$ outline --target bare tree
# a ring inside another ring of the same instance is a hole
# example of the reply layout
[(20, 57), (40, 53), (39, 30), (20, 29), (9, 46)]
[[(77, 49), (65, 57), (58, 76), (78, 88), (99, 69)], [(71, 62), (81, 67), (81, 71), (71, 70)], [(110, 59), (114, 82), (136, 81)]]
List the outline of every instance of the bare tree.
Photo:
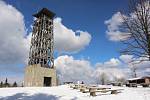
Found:
[(135, 78), (137, 78), (137, 69), (138, 69), (136, 65), (134, 64), (132, 64), (130, 68), (133, 74), (131, 75)]
[(114, 81), (116, 82), (120, 82), (125, 83), (126, 79), (123, 77), (117, 78), (119, 77), (114, 77)]
[(104, 73), (100, 74), (100, 81), (102, 85), (105, 85), (107, 83), (108, 79), (107, 75), (103, 72)]
[[(125, 39), (121, 41), (125, 44), (125, 48), (121, 51), (121, 54), (134, 55), (135, 57), (136, 58), (143, 58), (141, 59), (137, 59), (141, 62), (142, 61), (150, 61), (150, 0), (130, 0), (129, 7), (129, 11), (126, 15), (123, 11), (121, 14), (123, 21), (123, 28), (122, 26), (123, 31), (127, 32), (129, 34), (125, 34), (126, 39)], [(135, 59), (133, 60), (134, 62), (135, 60)]]

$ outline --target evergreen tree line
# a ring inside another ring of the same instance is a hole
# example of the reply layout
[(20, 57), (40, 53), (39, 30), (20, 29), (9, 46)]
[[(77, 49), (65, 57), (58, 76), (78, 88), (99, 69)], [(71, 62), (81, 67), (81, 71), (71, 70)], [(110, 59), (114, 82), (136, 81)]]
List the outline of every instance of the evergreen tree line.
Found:
[(8, 83), (8, 79), (6, 78), (5, 82), (1, 81), (0, 84), (0, 88), (5, 87), (18, 87), (18, 85), (16, 81), (12, 84)]

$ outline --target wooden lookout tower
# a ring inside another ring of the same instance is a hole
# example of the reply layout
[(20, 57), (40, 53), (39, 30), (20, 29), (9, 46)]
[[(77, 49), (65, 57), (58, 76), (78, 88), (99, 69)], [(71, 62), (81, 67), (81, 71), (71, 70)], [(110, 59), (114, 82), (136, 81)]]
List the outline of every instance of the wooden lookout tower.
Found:
[(54, 49), (54, 44), (53, 27), (53, 19), (55, 15), (54, 13), (45, 8), (44, 8), (36, 14), (32, 15), (35, 17), (32, 34), (30, 49), (29, 56), (28, 65), (25, 69), (25, 76), (24, 85), (27, 86), (55, 86), (56, 84), (56, 69), (54, 65), (54, 59), (53, 55)]

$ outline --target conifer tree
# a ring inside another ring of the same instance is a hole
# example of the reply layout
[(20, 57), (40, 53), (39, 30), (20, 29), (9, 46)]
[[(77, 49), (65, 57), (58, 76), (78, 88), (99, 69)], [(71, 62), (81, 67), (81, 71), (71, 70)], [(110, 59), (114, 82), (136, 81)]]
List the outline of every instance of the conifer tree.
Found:
[(17, 87), (18, 86), (16, 82), (17, 81), (15, 81), (12, 86), (15, 87)]
[(8, 83), (8, 79), (6, 78), (4, 85), (5, 87), (9, 87), (11, 85)]
[(3, 82), (1, 80), (0, 87), (3, 87)]

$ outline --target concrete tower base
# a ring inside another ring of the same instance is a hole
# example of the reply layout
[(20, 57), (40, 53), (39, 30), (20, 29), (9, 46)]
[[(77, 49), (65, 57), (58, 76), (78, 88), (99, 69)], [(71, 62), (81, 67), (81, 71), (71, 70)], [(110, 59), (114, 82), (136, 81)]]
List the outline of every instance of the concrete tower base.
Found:
[(51, 86), (56, 86), (57, 84), (56, 74), (56, 70), (53, 68), (49, 68), (41, 67), (41, 65), (39, 64), (34, 64), (36, 65), (31, 65), (26, 67), (25, 70), (25, 75), (24, 86), (29, 87), (36, 87)]

